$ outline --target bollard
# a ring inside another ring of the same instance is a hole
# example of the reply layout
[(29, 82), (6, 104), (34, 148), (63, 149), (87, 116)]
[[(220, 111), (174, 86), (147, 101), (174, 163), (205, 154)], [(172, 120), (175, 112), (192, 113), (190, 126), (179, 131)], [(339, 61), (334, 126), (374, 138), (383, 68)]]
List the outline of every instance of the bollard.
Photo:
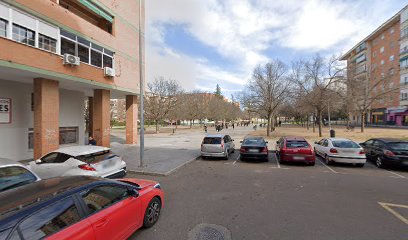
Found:
[(336, 130), (332, 129), (330, 131), (330, 136), (331, 138), (335, 138), (335, 131)]

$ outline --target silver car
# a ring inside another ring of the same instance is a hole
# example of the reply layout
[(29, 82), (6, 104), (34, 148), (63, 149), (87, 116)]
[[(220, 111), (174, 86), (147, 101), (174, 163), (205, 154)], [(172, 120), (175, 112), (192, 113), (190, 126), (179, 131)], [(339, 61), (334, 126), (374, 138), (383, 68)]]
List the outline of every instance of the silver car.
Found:
[(34, 172), (44, 179), (55, 177), (64, 176), (83, 175), (110, 178), (120, 178), (126, 176), (126, 164), (120, 156), (113, 154), (109, 148), (98, 146), (84, 145), (86, 146), (73, 146), (59, 149), (48, 154), (37, 160), (30, 162), (29, 165)]
[(201, 147), (201, 154), (202, 158), (209, 157), (222, 157), (226, 159), (230, 158), (229, 157), (229, 154), (235, 152), (235, 145), (233, 141), (234, 141), (229, 135), (219, 134), (210, 134), (205, 137), (202, 142)]
[(18, 162), (8, 159), (0, 158), (0, 192), (15, 188), (31, 183), (41, 180), (41, 179), (26, 166)]

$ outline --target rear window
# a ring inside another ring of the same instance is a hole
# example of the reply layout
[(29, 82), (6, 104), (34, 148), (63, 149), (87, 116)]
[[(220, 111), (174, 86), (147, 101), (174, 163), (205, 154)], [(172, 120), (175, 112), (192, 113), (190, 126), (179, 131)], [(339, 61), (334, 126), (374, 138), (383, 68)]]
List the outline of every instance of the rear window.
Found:
[(243, 141), (243, 145), (262, 145), (264, 144), (264, 140), (262, 139), (246, 139)]
[(217, 137), (206, 137), (205, 139), (204, 137), (203, 144), (221, 144), (221, 138)]
[(309, 148), (309, 146), (307, 142), (305, 141), (287, 141), (286, 143), (286, 147), (289, 148)]
[(404, 142), (397, 142), (393, 143), (390, 143), (386, 145), (393, 150), (402, 151), (408, 151), (408, 143)]
[(360, 146), (356, 143), (352, 141), (332, 141), (333, 146), (339, 148), (360, 148)]
[(111, 151), (107, 150), (105, 151), (99, 152), (91, 154), (86, 155), (82, 155), (77, 157), (75, 157), (79, 160), (89, 164), (95, 163), (109, 159), (116, 157), (118, 155), (113, 154)]
[(10, 166), (12, 167), (6, 167), (0, 168), (0, 192), (3, 191), (21, 186), (31, 183), (36, 181), (37, 179), (31, 172), (26, 169), (22, 167), (14, 166)]

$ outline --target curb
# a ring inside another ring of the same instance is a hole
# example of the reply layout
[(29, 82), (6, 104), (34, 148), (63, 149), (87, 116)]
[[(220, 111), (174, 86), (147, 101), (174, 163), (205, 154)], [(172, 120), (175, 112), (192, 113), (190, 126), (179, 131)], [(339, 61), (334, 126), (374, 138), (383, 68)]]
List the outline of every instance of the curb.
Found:
[(176, 171), (181, 168), (194, 161), (199, 159), (202, 156), (198, 156), (194, 158), (189, 160), (182, 164), (166, 172), (159, 172), (144, 170), (127, 170), (128, 173), (139, 174), (143, 175), (160, 176), (168, 176)]

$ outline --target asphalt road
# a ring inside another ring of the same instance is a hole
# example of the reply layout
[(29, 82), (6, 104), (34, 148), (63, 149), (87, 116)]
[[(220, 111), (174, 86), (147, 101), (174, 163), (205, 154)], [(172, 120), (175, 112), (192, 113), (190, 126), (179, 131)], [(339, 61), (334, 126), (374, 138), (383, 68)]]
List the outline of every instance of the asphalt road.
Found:
[(408, 240), (408, 171), (390, 171), (377, 168), (369, 162), (362, 168), (339, 165), (328, 167), (319, 160), (314, 167), (301, 165), (279, 165), (272, 153), (267, 163), (256, 163), (237, 161), (238, 153), (234, 153), (229, 160), (196, 160), (169, 176), (161, 177), (130, 175), (130, 177), (140, 177), (159, 180), (165, 193), (165, 204), (160, 220), (153, 228), (139, 230), (130, 238), (142, 240), (178, 240), (189, 239), (189, 232), (200, 224), (216, 224), (209, 227), (195, 239), (225, 239), (216, 231), (217, 227), (226, 228), (224, 234), (231, 234), (232, 239), (271, 240), (297, 239), (364, 240)]

